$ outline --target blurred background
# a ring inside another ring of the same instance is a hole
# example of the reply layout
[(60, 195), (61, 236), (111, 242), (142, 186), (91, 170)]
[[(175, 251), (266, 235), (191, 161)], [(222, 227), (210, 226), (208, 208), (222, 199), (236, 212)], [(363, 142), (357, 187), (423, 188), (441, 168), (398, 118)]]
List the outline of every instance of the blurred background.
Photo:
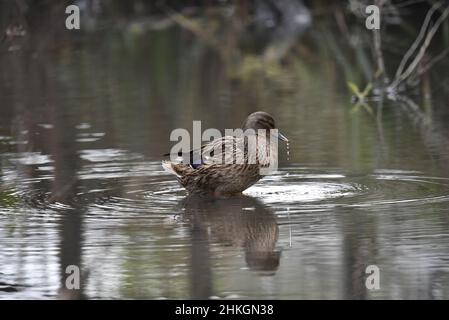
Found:
[[(182, 1), (103, 0), (55, 1), (0, 1), (0, 298), (66, 298), (71, 299), (142, 298), (405, 299), (449, 299), (449, 7), (446, 1), (391, 1), (387, 0), (309, 1), (302, 0)], [(175, 128), (191, 129), (193, 120), (202, 120), (202, 128), (239, 128), (248, 114), (258, 110), (270, 111), (281, 131), (290, 139), (290, 153), (281, 145), (279, 172), (248, 189), (245, 197), (226, 201), (191, 199), (160, 166), (161, 155), (171, 150), (170, 133)], [(367, 30), (365, 8), (372, 3), (381, 9), (381, 29)], [(66, 7), (73, 3), (81, 9), (80, 30), (66, 30)], [(378, 265), (381, 275), (380, 290), (368, 290), (365, 285), (367, 265)], [(66, 290), (67, 265), (81, 266), (81, 289)]]

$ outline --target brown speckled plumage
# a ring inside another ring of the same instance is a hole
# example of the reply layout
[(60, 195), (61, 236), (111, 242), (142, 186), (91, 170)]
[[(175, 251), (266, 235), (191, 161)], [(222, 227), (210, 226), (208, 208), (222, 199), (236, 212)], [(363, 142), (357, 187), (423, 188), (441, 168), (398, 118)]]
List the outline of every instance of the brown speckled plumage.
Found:
[[(256, 152), (256, 159), (251, 153), (247, 152), (247, 141), (240, 137), (227, 136), (213, 141), (205, 145), (198, 151), (192, 151), (189, 153), (199, 152), (204, 162), (198, 166), (193, 166), (184, 160), (178, 163), (163, 160), (162, 164), (165, 170), (175, 175), (182, 186), (185, 187), (190, 194), (204, 194), (221, 195), (225, 196), (230, 195), (239, 194), (262, 178), (260, 170), (263, 167), (268, 167), (277, 157), (277, 149), (270, 142), (269, 130), (275, 128), (274, 119), (267, 113), (259, 111), (248, 116), (243, 126), (243, 130), (252, 129), (256, 130), (261, 129), (267, 129), (268, 135), (257, 135), (257, 148), (263, 148), (260, 153)], [(240, 159), (241, 161), (236, 164), (236, 159)], [(281, 135), (281, 140), (286, 138)]]

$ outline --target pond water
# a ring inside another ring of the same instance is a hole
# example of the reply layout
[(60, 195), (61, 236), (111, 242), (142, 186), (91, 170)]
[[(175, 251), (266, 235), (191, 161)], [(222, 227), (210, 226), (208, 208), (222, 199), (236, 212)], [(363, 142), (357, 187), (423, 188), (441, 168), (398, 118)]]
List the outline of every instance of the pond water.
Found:
[[(165, 30), (131, 34), (109, 32), (76, 38), (75, 45), (65, 43), (45, 52), (1, 53), (0, 182), (0, 299), (17, 298), (160, 299), (164, 298), (389, 299), (449, 298), (449, 123), (437, 107), (448, 103), (438, 95), (434, 97), (433, 121), (424, 128), (395, 103), (385, 104), (381, 123), (363, 110), (351, 114), (350, 97), (341, 70), (325, 52), (318, 57), (302, 52), (300, 58), (258, 69), (258, 60), (249, 56), (241, 70), (251, 69), (251, 75), (235, 75), (217, 53), (188, 32), (174, 27)], [(290, 153), (281, 145), (279, 170), (245, 191), (244, 197), (217, 200), (191, 198), (161, 166), (162, 154), (171, 149), (170, 132), (176, 128), (192, 129), (192, 120), (202, 120), (203, 128), (238, 128), (247, 115), (255, 110), (264, 110), (273, 114), (281, 131), (290, 139)], [(67, 265), (81, 266), (82, 280), (81, 290), (62, 290)], [(365, 285), (368, 265), (377, 265), (380, 272), (380, 290), (369, 290)]]

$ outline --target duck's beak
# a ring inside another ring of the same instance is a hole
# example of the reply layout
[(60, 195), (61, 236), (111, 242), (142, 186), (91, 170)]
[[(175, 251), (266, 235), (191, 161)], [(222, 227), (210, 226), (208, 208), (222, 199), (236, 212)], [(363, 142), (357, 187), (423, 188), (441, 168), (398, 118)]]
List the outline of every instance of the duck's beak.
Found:
[(278, 131), (276, 132), (278, 133), (272, 135), (282, 141), (286, 142), (290, 142), (289, 141), (283, 134)]

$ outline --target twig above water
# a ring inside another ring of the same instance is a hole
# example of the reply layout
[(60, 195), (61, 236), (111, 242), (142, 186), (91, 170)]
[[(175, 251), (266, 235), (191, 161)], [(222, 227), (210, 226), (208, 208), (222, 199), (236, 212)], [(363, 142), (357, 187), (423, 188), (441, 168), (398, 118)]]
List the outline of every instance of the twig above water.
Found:
[(430, 18), (437, 9), (441, 7), (442, 3), (443, 2), (439, 2), (432, 7), (427, 14), (423, 25), (421, 29), (420, 33), (415, 41), (405, 55), (400, 64), (396, 73), (396, 77), (389, 87), (389, 91), (394, 91), (400, 83), (406, 79), (413, 73), (424, 56), (425, 53), (430, 44), (431, 41), (434, 36), (442, 23), (447, 17), (449, 14), (449, 6), (447, 6), (430, 30), (428, 31), (423, 43), (417, 54), (413, 60), (409, 65), (405, 71), (402, 71), (405, 65), (413, 53), (417, 48), (430, 22)]

